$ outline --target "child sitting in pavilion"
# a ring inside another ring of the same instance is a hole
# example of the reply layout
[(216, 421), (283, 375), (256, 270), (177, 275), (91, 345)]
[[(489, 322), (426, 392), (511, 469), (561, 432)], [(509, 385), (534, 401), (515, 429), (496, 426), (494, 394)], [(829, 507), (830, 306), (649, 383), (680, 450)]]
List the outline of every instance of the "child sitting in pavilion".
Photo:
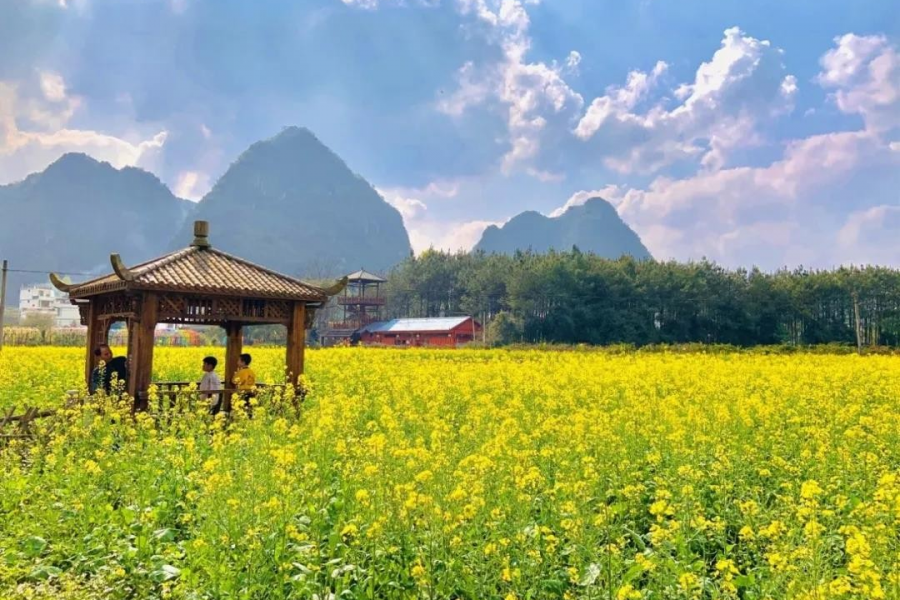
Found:
[(236, 389), (240, 392), (250, 392), (254, 390), (256, 383), (256, 377), (254, 371), (248, 367), (252, 361), (251, 355), (247, 353), (240, 354), (238, 362), (238, 369), (235, 374), (232, 381)]
[(199, 390), (201, 393), (201, 397), (210, 401), (213, 412), (218, 412), (218, 408), (221, 401), (221, 394), (213, 393), (221, 390), (221, 383), (219, 377), (215, 371), (218, 362), (216, 358), (212, 356), (208, 356), (203, 359), (202, 369), (204, 373), (199, 385)]

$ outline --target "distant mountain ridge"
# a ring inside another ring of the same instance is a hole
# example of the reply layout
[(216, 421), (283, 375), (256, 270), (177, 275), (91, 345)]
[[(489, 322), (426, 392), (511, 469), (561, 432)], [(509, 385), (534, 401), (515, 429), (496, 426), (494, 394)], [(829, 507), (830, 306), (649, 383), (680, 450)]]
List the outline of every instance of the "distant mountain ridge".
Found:
[[(375, 271), (386, 271), (409, 256), (412, 250), (400, 213), (385, 201), (365, 179), (351, 171), (345, 163), (307, 129), (290, 126), (272, 138), (253, 144), (236, 160), (197, 206), (191, 217), (210, 221), (210, 242), (224, 250), (291, 275), (314, 277), (337, 276), (363, 267)], [(172, 242), (172, 247), (181, 247), (191, 238), (189, 222)]]
[[(190, 211), (191, 203), (176, 197), (155, 175), (137, 168), (127, 167), (119, 169), (80, 153), (65, 154), (41, 172), (30, 175), (22, 181), (0, 187), (0, 257), (9, 259), (10, 269), (52, 270), (77, 273), (110, 271), (109, 252), (118, 252), (130, 262), (138, 262), (154, 257), (164, 247)], [(12, 273), (9, 278), (7, 296), (11, 305), (17, 304), (20, 285), (37, 281), (47, 283), (46, 273)], [(86, 279), (77, 275), (76, 280)]]
[(249, 146), (198, 204), (178, 198), (155, 175), (132, 166), (118, 169), (83, 154), (73, 153), (64, 155), (40, 173), (29, 175), (25, 180), (0, 187), (0, 257), (9, 259), (12, 269), (33, 269), (36, 273), (11, 273), (8, 286), (9, 305), (16, 305), (20, 285), (47, 281), (45, 271), (82, 274), (73, 276), (76, 281), (110, 270), (109, 252), (119, 252), (126, 264), (135, 264), (190, 244), (192, 219), (210, 220), (212, 243), (222, 249), (290, 275), (316, 278), (340, 275), (363, 267), (385, 272), (411, 254), (410, 240), (399, 212), (385, 201), (375, 189), (305, 128), (289, 127), (274, 137)]
[(480, 240), (473, 250), (489, 253), (512, 254), (518, 250), (542, 253), (552, 250), (567, 251), (576, 246), (582, 251), (613, 259), (626, 255), (641, 259), (651, 259), (651, 255), (636, 233), (624, 223), (612, 205), (600, 197), (588, 199), (583, 205), (571, 207), (558, 217), (548, 217), (532, 210), (521, 213), (500, 227), (491, 225), (484, 231)]
[[(332, 277), (362, 268), (383, 273), (412, 254), (409, 238), (400, 213), (306, 128), (288, 127), (272, 138), (255, 143), (242, 153), (199, 204), (177, 198), (155, 175), (137, 168), (116, 168), (83, 154), (66, 154), (42, 171), (16, 183), (0, 186), (0, 258), (8, 258), (12, 269), (35, 269), (37, 273), (11, 273), (7, 295), (10, 305), (16, 305), (20, 284), (46, 281), (45, 271), (80, 274), (109, 272), (109, 252), (119, 252), (127, 264), (135, 264), (188, 244), (192, 238), (191, 221), (198, 218), (210, 221), (210, 239), (214, 246), (290, 275), (312, 278)], [(511, 253), (518, 249), (545, 252), (551, 248), (568, 251), (572, 246), (613, 259), (625, 253), (643, 259), (651, 256), (635, 233), (621, 220), (612, 205), (596, 197), (554, 219), (531, 211), (518, 215), (501, 228), (489, 227), (474, 250)], [(74, 275), (76, 282), (87, 275)]]

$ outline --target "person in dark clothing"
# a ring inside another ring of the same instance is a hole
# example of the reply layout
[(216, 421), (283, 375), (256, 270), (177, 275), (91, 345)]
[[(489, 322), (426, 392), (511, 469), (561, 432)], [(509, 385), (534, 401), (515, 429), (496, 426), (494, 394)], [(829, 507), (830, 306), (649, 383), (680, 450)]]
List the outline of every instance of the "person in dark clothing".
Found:
[(104, 389), (104, 382), (106, 371), (106, 365), (113, 357), (110, 347), (106, 344), (100, 344), (94, 350), (94, 355), (99, 361), (96, 367), (92, 370), (89, 387), (89, 393), (93, 395), (100, 389)]
[[(127, 386), (127, 357), (120, 356), (111, 359), (106, 366), (106, 376), (104, 382), (104, 388), (107, 394), (112, 392), (123, 391)], [(115, 383), (116, 388), (112, 388)]]
[(99, 358), (99, 365), (93, 369), (89, 387), (89, 392), (93, 395), (102, 389), (105, 393), (109, 394), (111, 390), (111, 384), (114, 373), (118, 380), (124, 384), (127, 380), (127, 359), (124, 357), (113, 357), (110, 347), (106, 344), (100, 344), (94, 351), (94, 355)]

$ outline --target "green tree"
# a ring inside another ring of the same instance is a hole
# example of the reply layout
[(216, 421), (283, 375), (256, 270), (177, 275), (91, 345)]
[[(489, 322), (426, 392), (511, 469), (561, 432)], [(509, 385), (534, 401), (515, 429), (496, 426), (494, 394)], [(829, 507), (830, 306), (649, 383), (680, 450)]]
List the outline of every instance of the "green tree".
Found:
[(488, 326), (488, 331), (487, 331), (489, 343), (493, 345), (507, 345), (521, 340), (523, 331), (521, 323), (517, 318), (510, 313), (505, 311), (500, 311), (493, 319)]

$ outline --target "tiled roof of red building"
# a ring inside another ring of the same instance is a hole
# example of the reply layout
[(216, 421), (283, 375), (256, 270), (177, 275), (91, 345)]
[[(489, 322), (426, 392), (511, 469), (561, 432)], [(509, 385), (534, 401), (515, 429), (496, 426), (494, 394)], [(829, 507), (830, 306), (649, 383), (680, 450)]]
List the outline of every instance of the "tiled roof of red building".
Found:
[(468, 316), (462, 316), (458, 317), (422, 318), (407, 318), (397, 319), (372, 323), (365, 326), (361, 329), (362, 332), (377, 333), (422, 332), (444, 332), (449, 331), (472, 318)]

